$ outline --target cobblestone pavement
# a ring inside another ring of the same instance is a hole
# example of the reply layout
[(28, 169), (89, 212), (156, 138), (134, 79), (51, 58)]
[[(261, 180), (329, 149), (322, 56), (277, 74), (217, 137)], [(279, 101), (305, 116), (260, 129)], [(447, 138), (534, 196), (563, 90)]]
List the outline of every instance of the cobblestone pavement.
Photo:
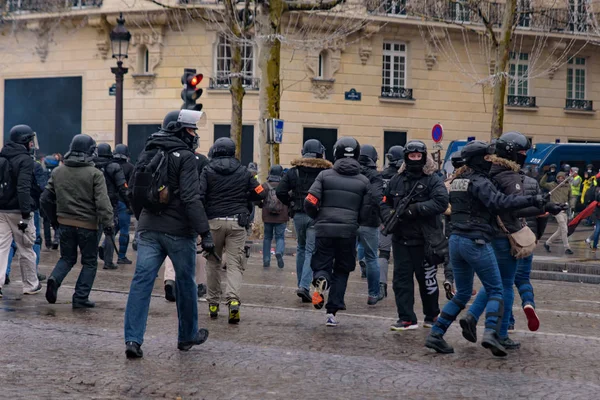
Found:
[[(458, 326), (453, 326), (447, 336), (457, 353), (443, 356), (432, 353), (423, 347), (427, 329), (396, 333), (388, 328), (395, 319), (395, 305), (392, 297), (373, 307), (366, 306), (366, 281), (356, 272), (351, 275), (347, 298), (348, 311), (339, 314), (340, 325), (336, 328), (324, 327), (324, 313), (302, 304), (295, 294), (295, 260), (288, 256), (284, 270), (273, 267), (263, 271), (258, 254), (253, 256), (246, 272), (242, 298), (242, 324), (230, 327), (225, 318), (209, 321), (206, 303), (199, 303), (200, 324), (210, 330), (209, 341), (184, 354), (176, 349), (177, 318), (174, 304), (164, 301), (161, 278), (156, 283), (142, 360), (127, 360), (124, 355), (123, 316), (127, 293), (134, 265), (112, 271), (99, 270), (92, 296), (98, 307), (90, 310), (71, 310), (70, 297), (79, 269), (74, 269), (60, 289), (57, 305), (46, 304), (43, 294), (22, 297), (18, 271), (13, 272), (13, 283), (4, 289), (5, 296), (0, 302), (0, 399), (119, 399), (123, 398), (216, 399), (409, 399), (592, 399), (600, 396), (600, 340), (597, 335), (600, 321), (600, 286), (537, 280), (534, 284), (542, 326), (539, 332), (527, 333), (522, 312), (515, 307), (518, 331), (512, 336), (524, 344), (521, 350), (510, 354), (507, 359), (495, 359), (481, 346), (468, 343), (461, 337)], [(43, 252), (41, 271), (48, 274), (56, 260), (57, 252)], [(422, 308), (417, 296), (416, 310)]]

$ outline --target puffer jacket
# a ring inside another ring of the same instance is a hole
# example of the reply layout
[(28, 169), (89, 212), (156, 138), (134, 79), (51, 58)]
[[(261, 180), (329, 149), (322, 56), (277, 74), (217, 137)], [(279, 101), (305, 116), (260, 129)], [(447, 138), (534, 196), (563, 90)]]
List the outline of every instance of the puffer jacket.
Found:
[[(535, 233), (538, 240), (542, 238), (548, 222), (548, 215), (545, 211), (532, 206), (527, 208), (516, 211), (514, 216), (521, 217), (526, 217), (527, 226)], [(536, 179), (525, 175), (522, 170), (521, 173), (523, 180), (523, 191), (525, 196), (534, 196), (543, 193)]]
[(361, 226), (372, 227), (378, 227), (381, 225), (380, 206), (383, 196), (383, 180), (381, 174), (377, 171), (376, 167), (372, 167), (361, 165), (361, 174), (362, 174), (369, 179), (370, 191), (369, 189), (370, 196), (367, 200), (369, 206), (362, 208), (367, 214), (361, 216)]
[(389, 183), (384, 193), (384, 201), (381, 208), (384, 219), (396, 208), (401, 199), (408, 195), (415, 186), (417, 194), (410, 203), (415, 212), (413, 216), (404, 223), (398, 224), (397, 229), (393, 232), (393, 240), (408, 246), (424, 245), (423, 224), (427, 224), (429, 228), (442, 229), (440, 215), (447, 209), (449, 202), (449, 195), (443, 181), (435, 172), (436, 166), (432, 157), (428, 154), (426, 163), (423, 168), (422, 174), (413, 174), (406, 171), (406, 164), (402, 165), (397, 174)]
[(369, 214), (367, 210), (363, 210), (363, 207), (368, 207), (369, 185), (369, 179), (360, 173), (360, 164), (353, 158), (343, 158), (336, 161), (333, 168), (321, 172), (315, 180), (304, 203), (306, 213), (315, 220), (315, 231), (316, 237), (350, 238), (356, 235), (359, 225), (360, 216)]
[(10, 165), (12, 180), (16, 187), (16, 196), (5, 203), (0, 205), (0, 210), (17, 213), (20, 212), (24, 217), (32, 212), (34, 207), (34, 202), (31, 196), (31, 192), (34, 173), (34, 161), (26, 147), (24, 145), (12, 142), (7, 142), (1, 150), (0, 155), (8, 160)]
[(277, 196), (282, 203), (290, 208), (293, 213), (304, 213), (304, 202), (309, 190), (319, 173), (325, 170), (333, 167), (332, 163), (325, 159), (315, 158), (302, 158), (296, 159), (291, 162), (292, 167), (284, 174), (277, 189)]
[(114, 208), (116, 208), (118, 201), (124, 202), (129, 209), (129, 200), (127, 190), (127, 181), (121, 165), (116, 162), (111, 158), (105, 157), (96, 157), (94, 161), (96, 168), (102, 171), (105, 177), (109, 197)]

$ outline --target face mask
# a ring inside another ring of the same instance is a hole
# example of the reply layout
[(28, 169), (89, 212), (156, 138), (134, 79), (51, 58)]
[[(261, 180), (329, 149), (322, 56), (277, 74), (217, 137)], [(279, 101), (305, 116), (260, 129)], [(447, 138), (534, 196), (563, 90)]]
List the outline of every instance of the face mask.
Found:
[(552, 168), (550, 171), (553, 173), (556, 172), (556, 169)]
[(524, 165), (527, 156), (526, 154), (522, 154), (518, 153), (517, 156), (517, 161), (516, 159), (517, 164), (522, 165), (520, 166)]
[(589, 173), (587, 174), (592, 174), (593, 171), (591, 170), (586, 171)]

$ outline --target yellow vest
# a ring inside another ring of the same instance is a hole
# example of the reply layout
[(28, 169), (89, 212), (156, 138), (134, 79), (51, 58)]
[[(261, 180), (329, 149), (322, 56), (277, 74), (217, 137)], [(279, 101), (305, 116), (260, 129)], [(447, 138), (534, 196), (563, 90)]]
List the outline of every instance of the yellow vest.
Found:
[(582, 178), (579, 176), (576, 177), (575, 176), (571, 185), (571, 195), (574, 196), (579, 196), (581, 193), (581, 186)]

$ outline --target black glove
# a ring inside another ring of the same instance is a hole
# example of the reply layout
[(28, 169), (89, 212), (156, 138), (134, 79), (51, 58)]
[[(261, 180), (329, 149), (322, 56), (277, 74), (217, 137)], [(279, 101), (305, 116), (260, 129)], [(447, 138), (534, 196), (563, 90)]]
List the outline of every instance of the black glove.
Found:
[(544, 211), (548, 212), (552, 214), (552, 215), (556, 215), (562, 211), (566, 210), (568, 205), (564, 204), (560, 204), (552, 202), (545, 204)]
[(203, 251), (210, 253), (214, 252), (215, 245), (211, 234), (210, 231), (206, 233), (202, 236), (201, 248), (202, 246)]
[(25, 220), (29, 220), (31, 217), (31, 213), (21, 213), (22, 215), (22, 219)]
[(540, 195), (536, 195), (533, 197), (533, 201), (532, 205), (536, 207), (536, 208), (543, 209), (545, 208), (546, 203), (548, 203), (549, 197), (549, 193), (545, 193), (547, 194)]
[(103, 231), (106, 236), (110, 236), (112, 237), (114, 233), (114, 230), (112, 226), (107, 226), (105, 227), (104, 227)]
[(407, 207), (402, 216), (403, 217), (410, 219), (411, 218), (416, 218), (418, 215), (418, 208), (417, 204), (412, 204)]
[(24, 218), (23, 220), (19, 221), (19, 223), (17, 225), (18, 229), (24, 233), (27, 229), (30, 219), (31, 218)]

